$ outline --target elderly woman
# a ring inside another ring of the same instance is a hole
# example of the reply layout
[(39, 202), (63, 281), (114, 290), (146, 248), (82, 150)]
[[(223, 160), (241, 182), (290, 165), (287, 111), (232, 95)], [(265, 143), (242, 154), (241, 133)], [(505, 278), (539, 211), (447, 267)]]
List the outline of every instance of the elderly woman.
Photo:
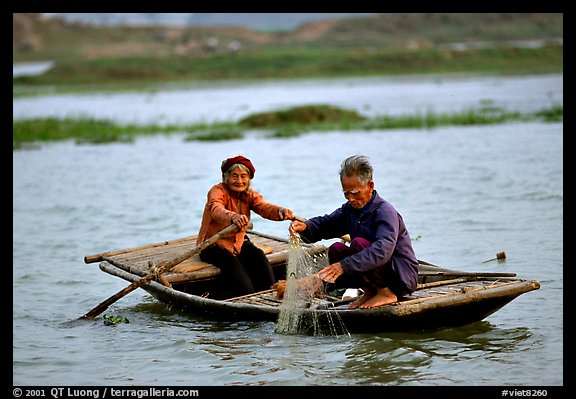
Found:
[(408, 295), (416, 289), (418, 276), (418, 262), (411, 244), (411, 240), (402, 217), (390, 203), (381, 198), (375, 189), (373, 178), (373, 169), (366, 156), (355, 155), (345, 159), (342, 163), (340, 171), (340, 180), (344, 196), (347, 202), (330, 214), (311, 218), (304, 222), (293, 221), (289, 229), (291, 235), (300, 234), (305, 242), (315, 242), (322, 239), (336, 238), (349, 233), (352, 239), (350, 247), (338, 242), (331, 245), (328, 251), (330, 265), (321, 270), (316, 276), (327, 283), (334, 283), (337, 288), (363, 288), (364, 294), (350, 305), (350, 308), (373, 308), (396, 302), (400, 296)]
[(237, 232), (221, 238), (213, 245), (203, 250), (200, 254), (201, 260), (218, 266), (221, 271), (220, 280), (224, 291), (229, 296), (241, 296), (270, 288), (276, 282), (271, 265), (262, 250), (258, 248), (251, 242), (246, 234), (246, 229), (249, 225), (251, 211), (255, 212), (264, 218), (275, 221), (292, 220), (294, 216), (291, 210), (265, 201), (263, 196), (250, 187), (251, 181), (254, 177), (255, 169), (251, 161), (245, 157), (240, 155), (224, 160), (221, 165), (222, 182), (213, 186), (208, 192), (201, 225), (197, 240), (198, 244), (223, 230), (231, 224), (235, 224), (238, 228)]

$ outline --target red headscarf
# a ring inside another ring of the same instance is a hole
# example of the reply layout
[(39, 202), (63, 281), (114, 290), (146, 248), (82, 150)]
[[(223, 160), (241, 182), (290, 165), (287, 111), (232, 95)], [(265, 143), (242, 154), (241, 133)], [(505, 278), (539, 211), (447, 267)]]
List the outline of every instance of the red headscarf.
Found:
[(241, 164), (247, 167), (250, 171), (250, 179), (254, 178), (255, 170), (254, 166), (253, 165), (249, 159), (243, 156), (240, 155), (235, 157), (229, 158), (227, 159), (222, 162), (221, 169), (222, 173), (225, 173), (232, 165), (237, 164)]

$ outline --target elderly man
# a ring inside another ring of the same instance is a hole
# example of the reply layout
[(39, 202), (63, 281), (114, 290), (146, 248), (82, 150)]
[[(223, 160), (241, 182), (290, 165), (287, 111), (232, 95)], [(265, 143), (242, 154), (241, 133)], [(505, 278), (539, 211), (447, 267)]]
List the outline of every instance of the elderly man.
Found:
[(418, 274), (418, 262), (411, 244), (411, 240), (402, 217), (392, 205), (379, 196), (374, 188), (373, 169), (366, 156), (355, 155), (343, 160), (340, 171), (340, 179), (344, 195), (347, 202), (330, 214), (311, 218), (305, 221), (293, 221), (289, 227), (290, 235), (300, 234), (302, 239), (307, 242), (314, 242), (324, 239), (336, 238), (348, 234), (352, 238), (349, 246), (339, 242), (332, 244), (328, 251), (329, 265), (318, 273), (317, 277), (327, 283), (334, 283), (337, 288), (361, 288), (364, 292), (362, 296), (350, 304), (350, 308), (372, 308), (397, 302), (398, 297), (410, 294), (416, 289)]

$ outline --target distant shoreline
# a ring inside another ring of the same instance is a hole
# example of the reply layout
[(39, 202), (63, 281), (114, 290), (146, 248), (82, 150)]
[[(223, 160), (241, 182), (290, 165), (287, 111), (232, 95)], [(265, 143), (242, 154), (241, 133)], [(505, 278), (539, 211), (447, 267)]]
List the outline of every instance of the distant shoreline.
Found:
[(199, 82), (206, 84), (229, 81), (270, 80), (327, 79), (357, 77), (385, 77), (427, 75), (444, 75), (457, 74), (513, 76), (563, 73), (563, 46), (548, 46), (534, 49), (488, 49), (461, 51), (447, 51), (433, 50), (413, 53), (405, 52), (383, 52), (370, 55), (345, 51), (328, 52), (316, 51), (297, 53), (286, 52), (245, 54), (234, 57), (221, 56), (191, 61), (182, 58), (97, 60), (55, 66), (42, 75), (17, 77), (13, 79), (13, 97), (62, 93), (107, 92), (155, 90), (164, 85), (189, 84)]

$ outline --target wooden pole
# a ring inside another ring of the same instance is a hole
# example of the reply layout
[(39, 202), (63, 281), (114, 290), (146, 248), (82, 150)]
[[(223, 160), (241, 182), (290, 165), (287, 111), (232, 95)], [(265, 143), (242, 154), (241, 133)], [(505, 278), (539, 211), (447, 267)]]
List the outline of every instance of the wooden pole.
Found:
[(169, 271), (172, 267), (197, 254), (207, 247), (213, 244), (221, 238), (231, 233), (235, 232), (238, 228), (234, 223), (228, 227), (193, 248), (182, 255), (175, 258), (169, 261), (166, 261), (156, 266), (154, 271), (141, 278), (110, 297), (82, 316), (77, 320), (89, 320), (100, 314), (108, 308), (112, 304), (132, 291), (153, 280), (158, 276)]
[(489, 272), (474, 272), (456, 271), (452, 271), (447, 270), (443, 271), (420, 271), (418, 275), (425, 276), (457, 276), (480, 277), (515, 277), (518, 275), (515, 273), (511, 273)]
[(419, 264), (429, 266), (440, 268), (441, 268), (440, 266), (433, 264), (419, 259), (417, 260)]
[(506, 253), (504, 252), (500, 252), (496, 254), (496, 258), (494, 258), (481, 262), (484, 263), (490, 262), (496, 260), (499, 262), (502, 262), (506, 260)]
[(465, 282), (470, 281), (470, 277), (460, 277), (460, 278), (445, 280), (441, 280), (433, 282), (427, 283), (418, 284), (416, 290), (418, 290), (435, 287)]

